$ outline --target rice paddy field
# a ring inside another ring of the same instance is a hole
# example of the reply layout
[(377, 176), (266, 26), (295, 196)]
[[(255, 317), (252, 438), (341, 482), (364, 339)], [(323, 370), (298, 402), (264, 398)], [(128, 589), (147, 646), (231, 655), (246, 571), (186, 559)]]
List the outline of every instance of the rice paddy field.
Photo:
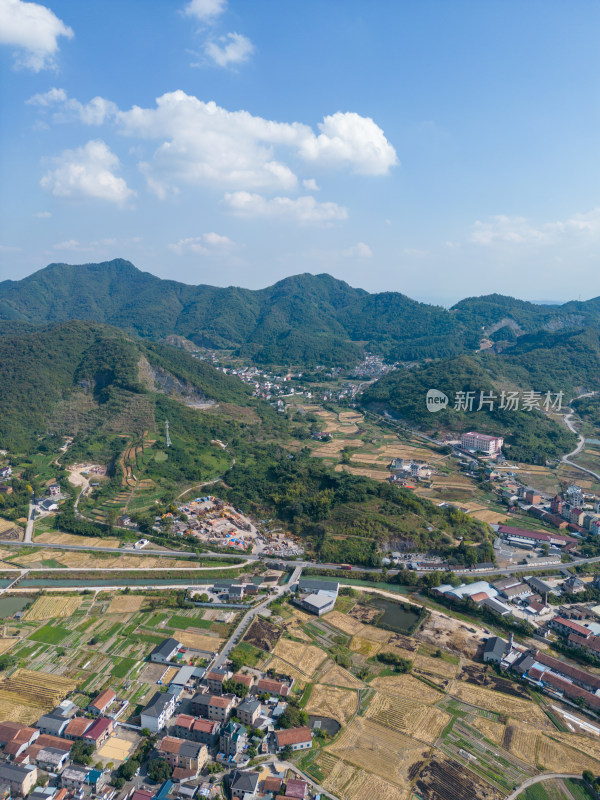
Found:
[(80, 591), (31, 595), (29, 606), (20, 620), (5, 621), (9, 634), (0, 640), (0, 654), (5, 652), (19, 665), (27, 664), (27, 670), (10, 667), (0, 675), (0, 721), (8, 719), (29, 724), (54, 705), (56, 696), (70, 694), (83, 709), (105, 685), (110, 685), (121, 698), (130, 701), (122, 720), (135, 717), (144, 701), (157, 690), (167, 668), (145, 662), (152, 649), (166, 638), (173, 636), (184, 645), (185, 652), (178, 654), (177, 665), (170, 668), (173, 676), (178, 666), (188, 663), (195, 664), (206, 655), (205, 650), (216, 651), (229, 634), (239, 615), (230, 611), (227, 623), (211, 610), (174, 608), (172, 593), (159, 591), (145, 593)]
[[(442, 657), (431, 657), (435, 646), (425, 625), (415, 636), (398, 638), (362, 621), (368, 608), (354, 606), (348, 601), (342, 610), (332, 611), (318, 621), (318, 627), (329, 626), (347, 638), (342, 650), (324, 647), (329, 657), (310, 678), (315, 662), (302, 673), (301, 689), (309, 696), (304, 708), (313, 716), (327, 716), (343, 724), (340, 732), (329, 741), (321, 742), (301, 758), (301, 769), (342, 800), (382, 796), (404, 800), (502, 800), (527, 779), (548, 771), (580, 773), (587, 768), (600, 775), (600, 738), (560, 731), (542, 703), (506, 678), (499, 680), (491, 668), (473, 660), (469, 641), (464, 642), (466, 657), (456, 658), (456, 642), (452, 642), (453, 655), (442, 653)], [(276, 654), (267, 664), (283, 671), (287, 662), (276, 655), (284, 652), (297, 669), (305, 643), (285, 639), (285, 633), (276, 646)], [(399, 673), (377, 661), (377, 654), (384, 649), (397, 651), (413, 663), (409, 673)], [(316, 626), (308, 621), (303, 628), (317, 646)], [(472, 683), (474, 672), (490, 681), (487, 687)], [(344, 667), (334, 662), (336, 652), (344, 652)], [(435, 624), (449, 633), (453, 625), (444, 626), (437, 618)]]

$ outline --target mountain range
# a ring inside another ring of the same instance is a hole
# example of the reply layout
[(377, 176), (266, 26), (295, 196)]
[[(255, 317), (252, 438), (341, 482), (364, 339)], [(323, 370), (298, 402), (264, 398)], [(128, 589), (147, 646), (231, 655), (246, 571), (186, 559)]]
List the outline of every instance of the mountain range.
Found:
[(525, 334), (573, 330), (600, 325), (600, 297), (584, 302), (571, 301), (561, 305), (540, 305), (496, 294), (464, 299), (450, 309), (418, 302), (398, 292), (369, 293), (326, 274), (302, 274), (284, 279), (266, 289), (252, 290), (234, 287), (194, 286), (160, 278), (139, 270), (128, 261), (117, 259), (108, 262), (80, 265), (52, 264), (21, 280), (0, 282), (0, 333), (3, 320), (24, 331), (27, 323), (38, 325), (76, 319), (107, 324), (155, 341), (175, 335), (189, 340), (198, 346), (230, 350), (258, 364), (345, 365), (358, 361), (366, 349), (389, 360), (406, 362), (451, 357), (476, 351), (483, 344), (498, 351), (508, 347)]

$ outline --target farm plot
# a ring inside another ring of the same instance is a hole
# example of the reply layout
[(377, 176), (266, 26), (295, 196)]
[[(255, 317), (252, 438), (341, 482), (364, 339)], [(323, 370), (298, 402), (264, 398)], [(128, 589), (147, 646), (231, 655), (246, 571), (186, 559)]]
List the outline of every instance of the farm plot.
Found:
[(275, 656), (293, 666), (307, 677), (311, 677), (317, 670), (327, 657), (325, 652), (313, 645), (308, 645), (300, 642), (296, 642), (281, 638), (277, 643), (273, 651)]
[(8, 651), (13, 645), (19, 641), (19, 639), (15, 637), (16, 638), (0, 638), (0, 655)]
[(354, 475), (365, 477), (375, 480), (384, 481), (389, 478), (389, 471), (380, 469), (371, 469), (343, 464), (339, 464), (335, 466), (335, 472), (347, 472)]
[(274, 671), (276, 675), (286, 676), (295, 680), (297, 688), (303, 689), (306, 685), (307, 681), (307, 677), (305, 673), (293, 666), (288, 662), (276, 657), (272, 657), (264, 667)]
[(588, 768), (596, 774), (600, 771), (600, 762), (596, 759), (546, 736), (542, 735), (539, 742), (537, 756), (537, 760), (540, 766), (549, 771), (561, 773), (565, 771), (565, 765), (568, 765), (569, 772), (578, 773)]
[(274, 625), (260, 617), (256, 617), (243, 638), (243, 641), (247, 642), (258, 649), (270, 652), (276, 644), (281, 634), (280, 630)]
[(305, 709), (308, 714), (327, 717), (337, 720), (342, 725), (346, 725), (350, 719), (358, 711), (358, 697), (356, 691), (315, 684)]
[(186, 647), (206, 652), (213, 652), (220, 649), (224, 639), (220, 637), (195, 633), (191, 631), (182, 630), (177, 632), (177, 640)]
[(434, 658), (417, 654), (414, 658), (414, 667), (425, 672), (430, 672), (441, 676), (450, 679), (454, 677), (458, 670), (458, 665), (444, 660), (441, 658)]
[(106, 613), (109, 614), (129, 614), (139, 611), (143, 604), (145, 598), (144, 595), (115, 595), (112, 599)]
[(485, 717), (480, 717), (478, 716), (471, 721), (471, 724), (482, 733), (485, 738), (497, 745), (501, 745), (503, 743), (505, 734), (505, 724), (491, 720)]
[(417, 795), (428, 800), (501, 800), (505, 796), (481, 780), (475, 775), (461, 765), (450, 760), (437, 753), (421, 772), (415, 785), (414, 790)]
[(356, 635), (352, 637), (349, 646), (350, 650), (366, 657), (369, 658), (377, 654), (381, 650), (382, 646), (381, 644)]
[(546, 728), (552, 726), (546, 716), (536, 704), (530, 701), (495, 692), (491, 690), (458, 681), (454, 681), (449, 690), (450, 694), (468, 704), (501, 714), (505, 714), (518, 720), (524, 721), (542, 728)]
[(396, 694), (428, 704), (433, 704), (442, 699), (444, 695), (421, 681), (408, 674), (401, 674), (375, 678), (370, 684), (371, 687), (381, 690), (389, 694)]
[(326, 684), (326, 685), (352, 689), (359, 689), (364, 686), (363, 682), (349, 672), (332, 661), (326, 666), (325, 670), (320, 676), (319, 680), (321, 684)]
[[(422, 743), (402, 734), (379, 725), (362, 717), (356, 717), (339, 737), (327, 750), (350, 764), (373, 773), (401, 788), (404, 791), (408, 789), (411, 778), (429, 756), (430, 748)], [(333, 771), (328, 779), (335, 779)]]
[(370, 800), (374, 797), (390, 800), (408, 800), (409, 794), (408, 790), (395, 786), (382, 778), (367, 771), (338, 760), (324, 784), (326, 789), (344, 800)]
[(23, 619), (27, 621), (38, 621), (56, 618), (64, 618), (72, 616), (78, 608), (82, 601), (82, 597), (75, 595), (71, 596), (55, 595), (42, 595), (36, 599), (33, 605), (25, 614)]
[(347, 447), (359, 447), (363, 445), (363, 442), (358, 439), (334, 439), (313, 450), (312, 455), (315, 456), (325, 458), (336, 458), (343, 449)]
[(347, 634), (352, 635), (359, 634), (364, 626), (361, 622), (349, 616), (338, 611), (334, 610), (327, 614), (324, 618), (327, 622)]
[(367, 718), (394, 731), (410, 736), (432, 745), (439, 736), (443, 728), (447, 725), (451, 718), (449, 714), (435, 707), (410, 699), (378, 691), (373, 698), (365, 714)]
[(10, 677), (0, 681), (0, 714), (3, 718), (28, 723), (35, 721), (44, 712), (56, 706), (67, 694), (75, 689), (77, 684), (72, 680), (59, 676), (43, 672), (37, 672), (25, 669), (17, 669)]
[(564, 733), (557, 731), (552, 731), (551, 737), (559, 742), (580, 750), (594, 758), (600, 760), (600, 741), (596, 738), (576, 734)]
[(35, 540), (36, 544), (44, 543), (53, 544), (61, 544), (82, 545), (88, 548), (100, 547), (107, 548), (119, 548), (121, 544), (120, 540), (114, 537), (108, 538), (77, 536), (77, 535), (52, 531), (48, 531), (35, 536)]
[(536, 758), (538, 742), (541, 734), (537, 731), (529, 726), (512, 721), (506, 727), (503, 742), (503, 747), (513, 755), (529, 764), (537, 764), (537, 758)]

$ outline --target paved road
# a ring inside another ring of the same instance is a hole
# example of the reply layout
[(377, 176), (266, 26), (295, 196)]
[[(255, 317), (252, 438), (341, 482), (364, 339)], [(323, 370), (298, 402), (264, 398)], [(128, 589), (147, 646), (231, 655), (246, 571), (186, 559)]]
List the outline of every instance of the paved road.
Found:
[(506, 798), (506, 800), (516, 800), (522, 792), (526, 790), (530, 786), (546, 780), (565, 778), (563, 779), (581, 779), (581, 774), (566, 774), (550, 773), (541, 775), (535, 776), (525, 781), (522, 785)]
[[(564, 422), (571, 432), (578, 436), (578, 443), (576, 448), (571, 452), (562, 457), (561, 461), (591, 476), (600, 481), (600, 475), (587, 468), (581, 466), (570, 459), (580, 454), (585, 445), (585, 439), (574, 426), (572, 419), (575, 413), (573, 408), (569, 405), (569, 413), (564, 416)], [(587, 397), (595, 396), (596, 392), (589, 392), (580, 395), (571, 401)]]
[(221, 668), (227, 659), (229, 654), (253, 620), (259, 613), (263, 610), (277, 597), (289, 591), (291, 586), (299, 580), (302, 570), (302, 566), (297, 566), (287, 584), (277, 587), (274, 595), (270, 595), (267, 599), (260, 604), (250, 609), (244, 616), (209, 668)]
[(33, 531), (34, 515), (35, 511), (34, 509), (34, 505), (30, 503), (29, 506), (27, 523), (24, 538), (25, 542), (32, 542), (33, 538)]

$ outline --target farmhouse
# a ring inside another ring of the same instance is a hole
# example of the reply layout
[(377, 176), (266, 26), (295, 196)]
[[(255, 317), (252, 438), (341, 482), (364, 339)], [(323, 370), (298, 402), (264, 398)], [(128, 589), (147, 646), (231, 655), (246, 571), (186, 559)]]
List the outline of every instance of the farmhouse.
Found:
[(256, 685), (256, 691), (260, 694), (265, 693), (278, 695), (282, 697), (287, 697), (289, 694), (293, 685), (293, 679), (290, 685), (279, 681), (266, 678), (263, 678), (258, 681)]
[(261, 701), (249, 699), (241, 703), (236, 710), (236, 714), (244, 725), (253, 726), (260, 715), (261, 707)]
[(11, 764), (3, 763), (0, 766), (0, 785), (3, 784), (7, 785), (12, 793), (19, 796), (26, 796), (34, 786), (38, 777), (38, 772), (36, 767), (32, 766), (25, 768)]
[(287, 747), (291, 747), (293, 751), (304, 749), (309, 749), (312, 745), (312, 736), (310, 728), (306, 727), (301, 727), (277, 731), (274, 733), (276, 746), (278, 752)]
[(158, 732), (165, 726), (168, 719), (172, 716), (175, 706), (175, 698), (173, 694), (157, 692), (148, 704), (142, 711), (140, 715), (142, 728), (147, 728), (153, 732)]
[(76, 740), (82, 738), (87, 730), (92, 724), (92, 720), (82, 717), (77, 716), (70, 720), (64, 731), (65, 738), (72, 740)]
[(251, 798), (255, 796), (256, 791), (260, 774), (256, 772), (243, 772), (237, 770), (231, 774), (231, 782), (230, 787), (232, 798), (244, 798), (247, 796)]
[(97, 716), (104, 714), (107, 708), (113, 703), (116, 698), (116, 693), (111, 689), (106, 689), (91, 702), (88, 706), (88, 711)]
[(208, 758), (208, 752), (205, 745), (170, 736), (165, 736), (158, 745), (157, 750), (158, 754), (168, 762), (171, 767), (178, 767), (192, 771), (196, 774), (201, 770)]
[(500, 663), (510, 649), (509, 643), (499, 637), (489, 637), (484, 647), (483, 661), (487, 663)]
[(150, 655), (150, 661), (157, 663), (167, 664), (174, 658), (181, 646), (179, 642), (173, 638), (167, 638), (159, 645), (157, 645)]
[(98, 717), (86, 731), (83, 737), (83, 741), (94, 744), (97, 749), (106, 741), (113, 731), (113, 723), (111, 719), (104, 717)]

